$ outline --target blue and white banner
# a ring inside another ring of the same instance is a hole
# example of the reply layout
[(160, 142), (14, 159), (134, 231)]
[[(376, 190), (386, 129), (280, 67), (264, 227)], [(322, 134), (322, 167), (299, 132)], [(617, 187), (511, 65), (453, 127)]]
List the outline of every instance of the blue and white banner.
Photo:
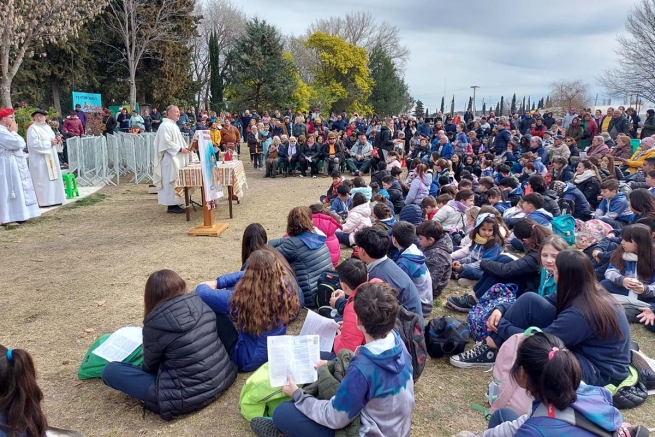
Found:
[(80, 105), (83, 112), (95, 112), (97, 113), (102, 112), (102, 105), (101, 94), (97, 94), (77, 92), (72, 92), (73, 108), (74, 109), (76, 105)]

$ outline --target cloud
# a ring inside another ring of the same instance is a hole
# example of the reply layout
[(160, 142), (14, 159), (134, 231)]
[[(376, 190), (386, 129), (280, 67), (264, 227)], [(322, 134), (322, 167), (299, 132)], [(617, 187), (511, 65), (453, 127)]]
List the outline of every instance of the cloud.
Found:
[(521, 99), (524, 93), (536, 100), (547, 95), (550, 82), (562, 79), (582, 79), (589, 83), (592, 93), (604, 97), (604, 90), (596, 83), (594, 76), (613, 66), (616, 36), (623, 33), (627, 12), (636, 4), (636, 0), (602, 0), (593, 2), (578, 0), (538, 0), (534, 2), (506, 0), (492, 2), (481, 0), (461, 0), (457, 2), (442, 0), (408, 0), (401, 2), (386, 0), (334, 0), (320, 5), (302, 0), (289, 0), (274, 5), (264, 0), (250, 0), (240, 5), (249, 17), (256, 15), (275, 25), (285, 34), (301, 35), (317, 19), (357, 11), (370, 11), (377, 19), (398, 27), (402, 43), (410, 48), (411, 54), (406, 66), (405, 77), (413, 96), (431, 107), (438, 106), (444, 93), (448, 103), (454, 93), (458, 109), (463, 107), (471, 94), (470, 85), (479, 85), (477, 99), (479, 108), (483, 98), (495, 105), (502, 95), (509, 100), (514, 92)]

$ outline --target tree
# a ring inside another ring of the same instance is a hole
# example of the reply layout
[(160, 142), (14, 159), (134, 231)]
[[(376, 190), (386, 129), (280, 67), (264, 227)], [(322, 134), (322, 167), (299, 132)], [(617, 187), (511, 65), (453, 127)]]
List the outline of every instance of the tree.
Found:
[(531, 98), (529, 95), (528, 97), (526, 109), (529, 110), (530, 110), (531, 104)]
[(469, 100), (467, 107), (467, 110), (472, 110), (472, 106), (473, 102), (472, 98), (470, 95)]
[(212, 33), (209, 39), (210, 75), (210, 83), (209, 85), (211, 98), (210, 101), (210, 109), (217, 112), (221, 109), (223, 101), (223, 86), (219, 61), (219, 53), (218, 42), (216, 34)]
[(422, 101), (421, 100), (417, 100), (414, 109), (414, 116), (418, 117), (422, 117), (425, 111), (424, 105)]
[(450, 117), (454, 117), (455, 111), (455, 101), (454, 94), (451, 103)]
[[(121, 46), (112, 46), (121, 56), (127, 67), (129, 78), (129, 103), (132, 108), (136, 107), (137, 99), (137, 88), (136, 75), (140, 62), (147, 57), (153, 57), (157, 44), (161, 43), (165, 44), (180, 43), (185, 41), (185, 36), (179, 32), (177, 18), (181, 16), (190, 17), (193, 11), (193, 3), (185, 0), (110, 0), (107, 13), (103, 15), (103, 23), (106, 27), (119, 36)], [(112, 42), (104, 40), (105, 45)]]
[(495, 114), (498, 115), (499, 115), (500, 111), (500, 105), (501, 104), (497, 103), (495, 109)]
[(589, 101), (589, 85), (579, 79), (577, 80), (567, 81), (563, 80), (551, 83), (551, 93), (553, 106), (566, 109), (567, 110), (573, 107), (584, 107)]
[(410, 51), (408, 47), (400, 44), (400, 33), (399, 28), (385, 21), (377, 23), (374, 15), (370, 12), (357, 11), (325, 19), (320, 19), (310, 26), (307, 32), (307, 39), (316, 32), (320, 32), (339, 37), (348, 43), (365, 49), (369, 55), (376, 49), (380, 49), (389, 56), (400, 70), (408, 59)]
[(552, 106), (549, 94), (546, 98), (545, 107), (546, 108), (550, 108)]
[(487, 103), (483, 102), (482, 109), (482, 115), (486, 115), (486, 104)]
[(516, 94), (514, 93), (512, 98), (510, 110), (512, 115), (513, 114), (515, 113), (517, 109), (516, 105), (517, 103), (516, 98)]
[(260, 112), (264, 108), (277, 108), (285, 106), (298, 86), (298, 82), (294, 76), (296, 70), (290, 57), (284, 57), (282, 38), (278, 30), (273, 26), (254, 17), (246, 25), (245, 34), (238, 39), (229, 55), (229, 65), (228, 72), (230, 100), (238, 107), (250, 107)]
[(380, 48), (376, 48), (371, 52), (368, 65), (374, 84), (368, 102), (372, 107), (374, 112), (381, 116), (386, 116), (395, 115), (401, 113), (406, 104), (406, 99), (409, 94), (409, 89), (389, 56)]
[(499, 108), (499, 112), (497, 114), (498, 116), (502, 116), (503, 115), (504, 107), (504, 96), (501, 96), (501, 98)]
[(31, 58), (33, 51), (41, 48), (44, 43), (64, 43), (68, 37), (76, 35), (78, 31), (85, 22), (99, 14), (106, 3), (104, 0), (81, 0), (73, 2), (61, 0), (3, 0), (0, 9), (0, 22), (3, 28), (0, 32), (0, 68), (1, 72), (0, 91), (3, 106), (11, 108), (11, 85), (26, 55)]
[(534, 111), (535, 111), (536, 107), (536, 106), (535, 102), (532, 102), (532, 105), (531, 110)]
[(308, 48), (314, 50), (319, 63), (312, 71), (313, 80), (310, 84), (322, 101), (322, 105), (329, 107), (333, 111), (338, 113), (346, 110), (366, 114), (373, 113), (367, 102), (372, 92), (374, 83), (370, 76), (365, 49), (356, 46), (347, 42), (339, 36), (329, 35), (323, 32), (315, 32), (308, 37), (306, 44)]
[(443, 114), (445, 110), (445, 96), (442, 96), (440, 108), (440, 113)]
[(618, 66), (604, 72), (596, 78), (601, 85), (606, 88), (609, 94), (616, 97), (623, 97), (636, 94), (651, 102), (655, 102), (655, 0), (642, 0), (629, 11), (625, 25), (627, 35), (617, 37), (618, 47), (615, 52), (618, 58)]
[(521, 107), (520, 113), (523, 114), (526, 112), (526, 100), (524, 95)]
[(543, 96), (539, 101), (537, 105), (537, 108), (540, 109), (544, 108), (544, 101)]

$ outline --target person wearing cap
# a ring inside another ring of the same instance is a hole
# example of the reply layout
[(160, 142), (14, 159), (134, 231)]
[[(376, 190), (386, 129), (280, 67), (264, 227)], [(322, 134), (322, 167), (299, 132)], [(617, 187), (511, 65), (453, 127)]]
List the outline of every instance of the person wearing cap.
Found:
[(655, 135), (655, 110), (651, 109), (647, 109), (647, 116), (643, 123), (643, 126), (641, 132), (641, 139), (643, 139)]
[(630, 160), (626, 161), (626, 164), (629, 168), (630, 173), (633, 174), (637, 172), (643, 165), (645, 160), (651, 158), (655, 157), (655, 138), (651, 137), (646, 138), (641, 140), (641, 144), (640, 146), (633, 155)]
[(186, 142), (176, 124), (180, 117), (180, 111), (177, 106), (171, 105), (166, 110), (166, 117), (162, 122), (155, 138), (154, 144), (155, 148), (153, 183), (156, 187), (158, 192), (158, 204), (168, 206), (168, 213), (185, 213), (184, 209), (180, 208), (174, 187), (179, 171), (184, 165), (184, 158), (189, 152)]
[(86, 128), (87, 120), (85, 112), (82, 109), (80, 104), (76, 104), (75, 107), (75, 112), (80, 121), (81, 122), (84, 129)]
[(16, 222), (23, 222), (31, 218), (40, 216), (39, 207), (32, 180), (23, 151), (26, 145), (22, 137), (17, 133), (18, 129), (14, 116), (14, 110), (10, 108), (0, 108), (0, 223), (5, 224)]
[(48, 207), (62, 204), (65, 199), (65, 194), (57, 152), (56, 146), (62, 143), (62, 137), (56, 135), (47, 123), (47, 112), (40, 109), (32, 113), (34, 121), (27, 130), (27, 146), (30, 154), (29, 169), (37, 199), (40, 207)]

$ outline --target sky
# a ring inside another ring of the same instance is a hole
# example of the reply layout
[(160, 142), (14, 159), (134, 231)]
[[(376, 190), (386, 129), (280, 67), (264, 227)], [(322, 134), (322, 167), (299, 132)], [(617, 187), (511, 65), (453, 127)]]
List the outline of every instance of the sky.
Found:
[(438, 108), (445, 90), (447, 109), (454, 94), (457, 108), (463, 108), (472, 94), (470, 86), (477, 85), (476, 106), (480, 110), (483, 100), (495, 106), (502, 94), (509, 101), (516, 92), (518, 101), (525, 95), (537, 100), (546, 96), (553, 81), (581, 79), (589, 84), (593, 99), (598, 94), (598, 105), (607, 97), (604, 89), (596, 83), (595, 77), (615, 66), (616, 37), (625, 33), (625, 18), (639, 0), (541, 0), (531, 1), (499, 0), (420, 0), (333, 0), (319, 3), (305, 0), (288, 0), (272, 3), (268, 0), (249, 0), (237, 4), (249, 17), (257, 16), (278, 27), (283, 34), (303, 35), (310, 24), (318, 19), (356, 11), (371, 11), (377, 19), (398, 27), (401, 40), (411, 51), (405, 70), (405, 80), (413, 97), (422, 101), (427, 108)]

